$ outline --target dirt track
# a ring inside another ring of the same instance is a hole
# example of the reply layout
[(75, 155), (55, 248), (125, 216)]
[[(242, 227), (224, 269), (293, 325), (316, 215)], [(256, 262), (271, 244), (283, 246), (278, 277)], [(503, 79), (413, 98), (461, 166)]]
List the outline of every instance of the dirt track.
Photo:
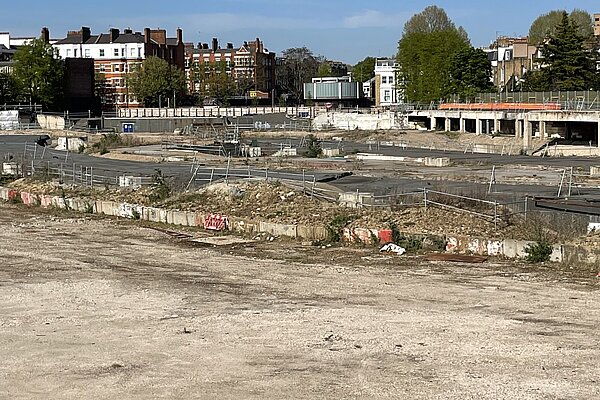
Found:
[[(383, 258), (372, 249), (358, 249), (341, 265), (335, 263), (340, 251), (321, 249), (321, 264), (303, 263), (302, 246), (292, 244), (240, 245), (218, 248), (197, 247), (175, 243), (171, 237), (124, 222), (79, 216), (59, 216), (0, 204), (0, 398), (122, 399), (175, 398), (246, 398), (267, 399), (300, 398), (479, 399), (588, 399), (600, 397), (600, 302), (597, 282), (579, 282), (539, 270), (500, 263), (481, 266), (430, 264), (414, 259)], [(270, 259), (267, 254), (279, 251), (285, 260)], [(240, 255), (262, 253), (261, 258)]]

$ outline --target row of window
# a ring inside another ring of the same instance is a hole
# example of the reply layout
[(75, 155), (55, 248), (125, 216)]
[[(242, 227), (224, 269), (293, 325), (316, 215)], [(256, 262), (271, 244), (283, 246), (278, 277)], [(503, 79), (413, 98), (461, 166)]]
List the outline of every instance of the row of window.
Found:
[[(87, 48), (82, 50), (75, 48), (73, 49), (66, 49), (66, 58), (76, 58), (80, 57), (84, 58), (101, 57), (107, 57), (110, 53), (105, 49), (99, 49), (98, 54), (92, 55), (92, 50)], [(142, 47), (132, 47), (128, 49), (124, 47), (122, 48), (114, 48), (110, 54), (114, 57), (119, 57), (123, 58), (127, 57), (136, 58), (142, 58)]]
[(129, 64), (125, 63), (114, 63), (112, 64), (97, 64), (95, 67), (96, 71), (104, 73), (105, 72), (130, 72), (137, 66), (141, 63), (133, 63)]
[(394, 82), (394, 77), (392, 76), (382, 76), (381, 79), (381, 83), (384, 84), (393, 84)]

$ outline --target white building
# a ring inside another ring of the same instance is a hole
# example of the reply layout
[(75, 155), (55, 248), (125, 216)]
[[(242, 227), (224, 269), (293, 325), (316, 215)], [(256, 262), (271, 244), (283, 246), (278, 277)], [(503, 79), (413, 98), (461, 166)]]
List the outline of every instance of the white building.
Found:
[(377, 59), (375, 63), (375, 105), (378, 107), (385, 107), (401, 103), (403, 102), (401, 89), (400, 91), (397, 87), (398, 67), (396, 60), (387, 58), (383, 59)]

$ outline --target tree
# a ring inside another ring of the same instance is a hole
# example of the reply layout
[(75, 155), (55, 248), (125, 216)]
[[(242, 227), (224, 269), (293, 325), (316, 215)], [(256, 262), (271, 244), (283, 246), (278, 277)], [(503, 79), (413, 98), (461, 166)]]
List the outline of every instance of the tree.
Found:
[(477, 93), (490, 91), (494, 86), (491, 80), (492, 75), (491, 64), (486, 53), (483, 50), (470, 47), (459, 51), (451, 57), (449, 69), (452, 94), (457, 94), (465, 99), (472, 99)]
[(283, 51), (283, 58), (282, 62), (277, 68), (277, 74), (280, 87), (280, 92), (291, 94), (298, 102), (303, 96), (303, 84), (311, 81), (311, 79), (318, 76), (319, 58), (314, 56), (311, 50), (305, 47), (299, 48), (290, 48)]
[(249, 78), (240, 77), (237, 85), (234, 79), (229, 73), (227, 64), (223, 61), (210, 63), (199, 63), (193, 66), (192, 78), (199, 96), (201, 102), (203, 103), (205, 99), (209, 98), (218, 100), (224, 103), (228, 103), (230, 97), (236, 94), (244, 94), (246, 90), (250, 88), (253, 81)]
[(150, 107), (159, 105), (161, 98), (166, 102), (167, 99), (175, 97), (180, 98), (186, 93), (186, 79), (184, 73), (175, 66), (160, 58), (152, 56), (149, 57), (129, 75), (127, 83), (130, 90), (140, 102)]
[(352, 72), (353, 80), (359, 82), (365, 82), (369, 80), (374, 77), (374, 71), (376, 59), (372, 57), (367, 57), (352, 67)]
[(102, 105), (112, 104), (116, 93), (116, 89), (108, 82), (104, 74), (96, 73), (95, 76), (95, 85), (94, 89), (95, 91), (95, 95), (99, 100)]
[(332, 76), (332, 68), (330, 64), (326, 61), (321, 63), (320, 64), (318, 70), (318, 76), (321, 77), (328, 77)]
[(51, 45), (40, 39), (34, 39), (18, 49), (14, 56), (13, 78), (19, 95), (22, 99), (33, 103), (42, 104), (45, 108), (54, 109), (60, 109), (64, 100), (65, 76), (65, 66), (63, 60), (60, 59), (57, 49), (54, 49)]
[(0, 104), (12, 103), (16, 101), (17, 97), (17, 90), (15, 82), (12, 75), (5, 73), (0, 73)]
[(470, 47), (469, 42), (464, 29), (458, 28), (450, 21), (444, 10), (434, 6), (430, 6), (420, 13), (412, 17), (405, 25), (403, 35), (399, 42), (397, 59), (399, 66), (399, 78), (407, 100), (427, 102), (439, 100), (451, 94), (450, 70), (450, 61), (455, 54)]
[[(542, 45), (544, 41), (550, 37), (555, 35), (557, 27), (562, 22), (563, 14), (567, 12), (563, 10), (553, 10), (536, 18), (530, 27), (528, 37), (530, 43), (536, 46)], [(578, 29), (578, 34), (586, 39), (591, 37), (593, 34), (593, 21), (591, 15), (586, 11), (579, 9), (574, 9), (570, 15), (571, 20), (577, 23)]]
[(585, 48), (586, 39), (580, 35), (576, 22), (563, 11), (562, 18), (555, 31), (541, 48), (545, 66), (540, 70), (526, 74), (524, 88), (530, 90), (539, 91), (552, 90), (571, 91), (592, 89), (598, 87), (598, 72), (596, 68), (597, 52)]

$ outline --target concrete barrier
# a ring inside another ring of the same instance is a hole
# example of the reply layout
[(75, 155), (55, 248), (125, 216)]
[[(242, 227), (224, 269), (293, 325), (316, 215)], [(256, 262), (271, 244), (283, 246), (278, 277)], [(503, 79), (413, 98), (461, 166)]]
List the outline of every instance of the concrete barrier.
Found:
[(163, 223), (167, 223), (167, 210), (159, 208), (151, 207), (143, 207), (141, 219), (152, 222)]
[(313, 226), (299, 225), (296, 227), (297, 237), (300, 238), (313, 241), (318, 240), (323, 240), (327, 238), (327, 231), (325, 227), (321, 226)]
[(265, 222), (259, 222), (259, 231), (262, 232), (268, 233), (275, 236), (284, 236), (293, 238), (297, 237), (297, 225), (290, 225), (273, 223)]
[(424, 164), (425, 166), (436, 167), (443, 167), (450, 166), (451, 162), (450, 163), (450, 158), (446, 157), (425, 157), (424, 160)]

